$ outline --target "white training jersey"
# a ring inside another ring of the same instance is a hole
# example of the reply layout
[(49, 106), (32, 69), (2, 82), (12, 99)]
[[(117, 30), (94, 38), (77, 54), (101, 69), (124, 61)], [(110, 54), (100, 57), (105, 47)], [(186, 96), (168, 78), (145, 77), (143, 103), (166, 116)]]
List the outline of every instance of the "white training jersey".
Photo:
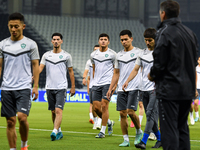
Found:
[(136, 61), (136, 64), (142, 67), (143, 68), (142, 71), (142, 85), (140, 90), (143, 91), (147, 91), (154, 90), (155, 88), (155, 83), (151, 81), (148, 79), (148, 75), (150, 72), (150, 70), (153, 65), (153, 54), (152, 56), (153, 50), (152, 51), (148, 50), (148, 48), (147, 48), (145, 49), (144, 49), (143, 53), (140, 54), (142, 55), (139, 55)]
[(196, 67), (197, 77), (197, 89), (200, 89), (200, 67), (198, 66)]
[(16, 90), (27, 89), (31, 89), (32, 85), (32, 81), (31, 62), (33, 60), (39, 59), (39, 55), (38, 48), (36, 42), (24, 36), (21, 40), (17, 41), (12, 41), (11, 38), (7, 38), (0, 42), (0, 58), (3, 58), (4, 64), (3, 79), (1, 87), (2, 90)]
[(53, 53), (53, 50), (47, 52), (43, 55), (40, 63), (45, 65), (46, 67), (46, 89), (66, 89), (68, 88), (67, 75), (67, 68), (73, 67), (72, 66), (72, 58), (70, 54), (63, 50), (59, 53)]
[[(117, 53), (117, 60), (115, 66), (115, 68), (120, 70), (120, 74), (118, 82), (118, 91), (123, 91), (122, 89), (122, 85), (125, 83), (133, 69), (134, 69), (135, 63), (136, 60), (138, 55), (143, 51), (135, 46), (133, 49), (127, 52), (123, 50)], [(141, 71), (139, 69), (138, 73), (134, 79), (130, 81), (126, 89), (126, 91), (139, 90), (140, 82)]]
[(98, 49), (91, 53), (91, 61), (95, 66), (94, 79), (93, 86), (99, 86), (103, 85), (110, 84), (112, 79), (113, 74), (114, 66), (116, 59), (116, 52), (108, 48), (108, 50), (104, 52), (102, 52)]
[(91, 59), (89, 59), (86, 64), (86, 65), (85, 69), (88, 70), (89, 70), (88, 75), (90, 78), (89, 88), (92, 88), (93, 84), (93, 80), (94, 82), (93, 77), (93, 67), (91, 61)]

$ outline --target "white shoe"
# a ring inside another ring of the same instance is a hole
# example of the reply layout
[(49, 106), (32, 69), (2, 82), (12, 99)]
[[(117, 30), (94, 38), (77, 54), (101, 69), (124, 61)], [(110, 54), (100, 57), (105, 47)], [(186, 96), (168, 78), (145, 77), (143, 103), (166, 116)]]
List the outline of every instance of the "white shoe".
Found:
[(101, 124), (97, 124), (96, 127), (97, 130), (101, 130)]
[(194, 118), (192, 117), (190, 117), (190, 121), (191, 125), (194, 125), (195, 123)]
[(147, 138), (150, 140), (157, 140), (157, 139), (154, 133), (150, 133), (150, 136)]
[(93, 129), (96, 130), (97, 128), (97, 123), (94, 123), (93, 125)]

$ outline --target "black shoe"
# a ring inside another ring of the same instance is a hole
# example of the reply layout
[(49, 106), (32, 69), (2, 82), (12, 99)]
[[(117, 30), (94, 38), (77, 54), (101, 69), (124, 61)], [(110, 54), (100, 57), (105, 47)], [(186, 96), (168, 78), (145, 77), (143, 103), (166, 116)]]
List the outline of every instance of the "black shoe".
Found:
[(160, 148), (162, 146), (161, 141), (157, 141), (155, 145), (156, 146), (151, 147), (154, 148)]
[(145, 143), (141, 141), (141, 142), (135, 145), (136, 148), (146, 149), (146, 144)]

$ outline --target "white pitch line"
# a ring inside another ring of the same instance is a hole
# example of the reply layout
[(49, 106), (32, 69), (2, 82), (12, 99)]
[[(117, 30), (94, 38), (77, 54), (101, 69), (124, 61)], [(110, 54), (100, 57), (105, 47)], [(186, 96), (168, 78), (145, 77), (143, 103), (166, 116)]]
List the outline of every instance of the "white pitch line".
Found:
[[(98, 133), (83, 132), (69, 131), (63, 131), (61, 132), (68, 133), (81, 134), (94, 134), (94, 135)], [(29, 130), (38, 131), (46, 131), (50, 132), (53, 130), (43, 129), (39, 129), (29, 128)], [(200, 142), (200, 140), (189, 140), (192, 142)], [(118, 136), (122, 137), (123, 135), (112, 134), (112, 136)], [(4, 126), (0, 126), (0, 128), (7, 128)], [(134, 136), (128, 136), (131, 137), (136, 137)], [(16, 129), (19, 129), (17, 126)]]

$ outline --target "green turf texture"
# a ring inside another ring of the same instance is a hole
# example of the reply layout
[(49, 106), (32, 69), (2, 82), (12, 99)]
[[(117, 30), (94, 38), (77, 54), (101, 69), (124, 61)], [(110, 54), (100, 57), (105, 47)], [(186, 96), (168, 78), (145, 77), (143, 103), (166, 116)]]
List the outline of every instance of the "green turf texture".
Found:
[[(61, 125), (64, 137), (61, 140), (53, 141), (50, 140), (50, 135), (53, 128), (53, 124), (51, 118), (51, 112), (47, 110), (49, 104), (45, 103), (32, 102), (32, 106), (28, 120), (30, 128), (28, 142), (29, 150), (67, 150), (65, 149), (72, 150), (113, 150), (132, 149), (136, 149), (134, 145), (135, 133), (135, 128), (129, 128), (130, 143), (130, 147), (124, 148), (119, 146), (123, 141), (119, 118), (119, 112), (116, 111), (116, 103), (110, 103), (109, 109), (110, 115), (110, 119), (115, 121), (113, 136), (106, 135), (106, 137), (102, 139), (98, 139), (94, 137), (99, 133), (99, 130), (92, 130), (93, 125), (89, 123), (89, 103), (65, 103), (65, 107), (63, 113), (63, 119)], [(190, 130), (191, 150), (199, 150), (200, 144), (200, 120), (193, 126), (189, 126)], [(4, 150), (9, 149), (6, 133), (6, 121), (4, 117), (0, 117), (0, 150)], [(21, 142), (18, 128), (17, 129), (17, 149), (20, 149)], [(148, 139), (146, 150), (150, 149), (155, 143), (155, 141), (149, 141)], [(144, 116), (141, 127), (144, 132), (146, 118), (144, 114)], [(16, 128), (19, 125), (17, 121)], [(130, 118), (128, 118), (129, 122), (130, 124)], [(162, 148), (157, 149), (162, 150)], [(106, 133), (107, 135), (107, 128)]]

